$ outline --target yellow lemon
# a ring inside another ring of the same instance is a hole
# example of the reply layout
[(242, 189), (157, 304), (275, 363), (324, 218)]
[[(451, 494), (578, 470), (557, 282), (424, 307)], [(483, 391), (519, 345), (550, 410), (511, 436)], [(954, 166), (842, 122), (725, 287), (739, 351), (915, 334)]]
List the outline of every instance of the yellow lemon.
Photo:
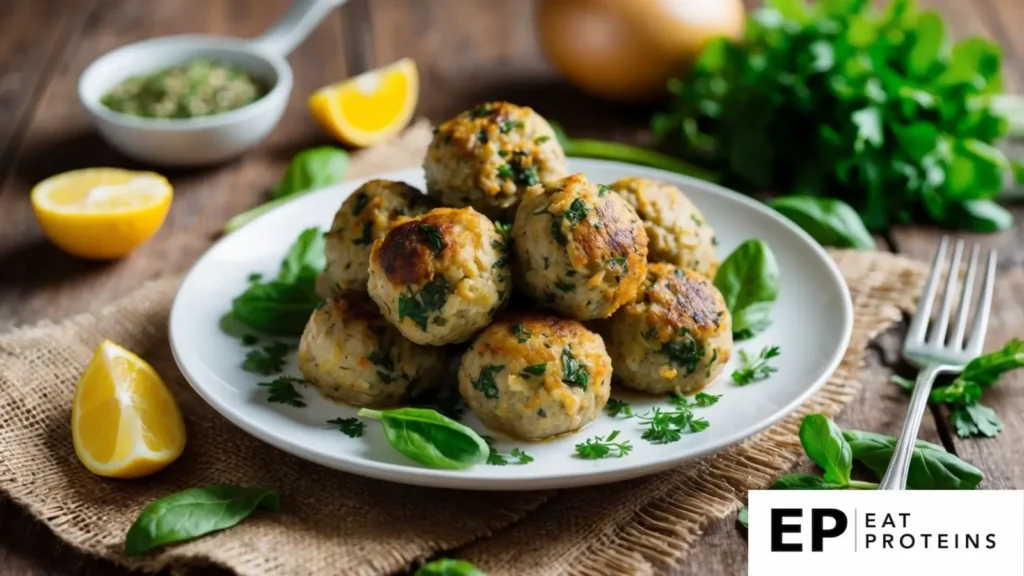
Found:
[(139, 172), (113, 168), (90, 168), (67, 172), (51, 177), (37, 184), (30, 194), (35, 215), (44, 233), (58, 247), (76, 256), (97, 259), (111, 259), (124, 256), (150, 238), (161, 226), (169, 210), (173, 194), (171, 185), (163, 176), (150, 172)]
[(184, 422), (176, 402), (163, 381), (150, 365), (131, 352), (105, 339), (99, 346), (77, 385), (72, 411), (72, 435), (76, 454), (86, 468), (97, 475), (116, 478), (136, 478), (151, 474), (167, 466), (179, 457), (186, 443)]
[(418, 96), (418, 75), (415, 63), (410, 59), (403, 59), (395, 63), (325, 87), (315, 92), (309, 99), (308, 103), (312, 116), (323, 129), (344, 143), (354, 146), (364, 147), (386, 140), (407, 126), (414, 112)]

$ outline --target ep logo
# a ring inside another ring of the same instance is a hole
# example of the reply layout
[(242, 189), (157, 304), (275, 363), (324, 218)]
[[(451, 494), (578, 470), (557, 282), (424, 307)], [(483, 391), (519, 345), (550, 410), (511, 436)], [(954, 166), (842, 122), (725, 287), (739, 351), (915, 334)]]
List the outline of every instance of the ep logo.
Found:
[(801, 535), (809, 516), (810, 552), (822, 552), (825, 539), (836, 538), (845, 533), (849, 524), (847, 516), (843, 511), (832, 508), (811, 508), (805, 516), (805, 510), (798, 508), (772, 508), (770, 520), (770, 551), (775, 552), (804, 552), (803, 538), (795, 537), (786, 538), (787, 534)]

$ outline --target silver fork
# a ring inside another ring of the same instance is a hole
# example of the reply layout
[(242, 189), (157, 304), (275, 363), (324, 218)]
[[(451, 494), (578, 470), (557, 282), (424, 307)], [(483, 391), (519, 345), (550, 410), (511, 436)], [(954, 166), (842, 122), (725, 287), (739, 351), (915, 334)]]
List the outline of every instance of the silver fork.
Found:
[(969, 263), (961, 292), (953, 332), (946, 343), (953, 303), (959, 284), (959, 273), (964, 243), (959, 239), (955, 245), (940, 307), (930, 331), (928, 327), (948, 245), (948, 237), (943, 237), (935, 256), (929, 277), (905, 338), (903, 353), (904, 358), (919, 369), (909, 406), (907, 418), (898, 439), (888, 468), (879, 485), (878, 490), (902, 490), (906, 488), (907, 478), (915, 442), (933, 383), (939, 374), (961, 372), (966, 364), (981, 354), (991, 309), (996, 267), (996, 250), (989, 251), (979, 299), (974, 308), (974, 319), (969, 338), (964, 344), (975, 276), (978, 268), (979, 248), (976, 244), (972, 247)]

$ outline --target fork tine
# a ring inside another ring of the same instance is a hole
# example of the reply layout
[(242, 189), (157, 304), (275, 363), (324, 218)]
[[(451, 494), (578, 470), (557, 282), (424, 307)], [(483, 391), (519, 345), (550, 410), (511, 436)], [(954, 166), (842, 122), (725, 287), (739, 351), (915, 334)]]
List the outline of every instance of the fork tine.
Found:
[(953, 300), (956, 294), (958, 285), (960, 265), (964, 244), (963, 240), (957, 240), (955, 244), (951, 263), (948, 271), (941, 305), (936, 318), (936, 322), (928, 338), (928, 343), (940, 346), (944, 344), (947, 333)]
[(923, 341), (928, 324), (935, 295), (945, 256), (946, 249), (948, 242), (948, 237), (944, 236), (941, 241), (932, 264), (931, 272), (923, 290), (917, 309), (911, 321), (906, 338), (907, 341)]
[(972, 247), (970, 258), (966, 273), (953, 332), (950, 342), (950, 347), (957, 350), (962, 348), (970, 308), (974, 282), (978, 264), (980, 248), (976, 242)]
[(986, 274), (981, 287), (981, 296), (975, 315), (971, 336), (966, 347), (966, 351), (977, 356), (982, 351), (991, 309), (997, 260), (997, 251), (993, 248), (989, 253), (986, 268)]

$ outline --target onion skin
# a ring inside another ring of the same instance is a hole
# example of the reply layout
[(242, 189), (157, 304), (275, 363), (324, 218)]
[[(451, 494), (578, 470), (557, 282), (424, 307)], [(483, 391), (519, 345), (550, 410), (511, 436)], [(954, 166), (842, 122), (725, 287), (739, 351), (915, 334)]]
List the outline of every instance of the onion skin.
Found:
[(596, 96), (621, 103), (651, 103), (667, 95), (667, 80), (684, 74), (710, 40), (722, 36), (738, 39), (743, 33), (745, 11), (741, 0), (541, 0), (538, 6), (537, 21), (541, 44), (550, 61), (571, 83)]

